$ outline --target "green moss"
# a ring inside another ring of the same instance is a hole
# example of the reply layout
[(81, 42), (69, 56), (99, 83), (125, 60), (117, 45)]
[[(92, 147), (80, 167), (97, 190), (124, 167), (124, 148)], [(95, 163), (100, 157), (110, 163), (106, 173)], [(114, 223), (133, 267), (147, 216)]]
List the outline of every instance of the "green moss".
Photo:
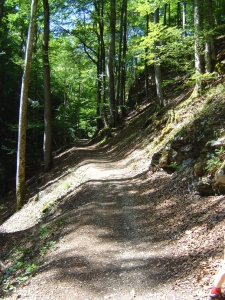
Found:
[(223, 61), (224, 62), (220, 62), (215, 65), (215, 68), (217, 72), (221, 75), (225, 74), (225, 62)]
[(206, 173), (205, 169), (206, 165), (206, 159), (205, 154), (204, 156), (200, 156), (196, 162), (194, 166), (194, 171), (195, 175), (199, 177), (204, 177), (202, 176)]
[(159, 119), (154, 120), (153, 125), (156, 129), (161, 127), (163, 125), (167, 123), (168, 119), (168, 117), (164, 117), (164, 118), (157, 120)]
[(169, 124), (162, 130), (162, 135), (161, 133), (162, 138), (167, 134), (171, 132), (174, 128), (172, 124), (171, 123)]
[(185, 108), (195, 102), (197, 98), (194, 92), (194, 90), (192, 94), (186, 101), (185, 101), (177, 106), (177, 109), (180, 109)]

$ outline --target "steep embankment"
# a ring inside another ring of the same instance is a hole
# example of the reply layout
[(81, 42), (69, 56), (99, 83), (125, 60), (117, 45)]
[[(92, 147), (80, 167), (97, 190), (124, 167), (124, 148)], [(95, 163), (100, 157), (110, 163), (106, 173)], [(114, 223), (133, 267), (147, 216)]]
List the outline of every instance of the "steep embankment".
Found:
[[(210, 132), (216, 132), (217, 139), (223, 128), (224, 90), (221, 86), (204, 97), (198, 98), (190, 97), (192, 92), (188, 87), (174, 97), (167, 94), (168, 105), (163, 111), (156, 112), (153, 103), (140, 106), (138, 111), (132, 111), (126, 120), (122, 129), (112, 132), (112, 137), (103, 143), (91, 145), (86, 142), (79, 142), (74, 146), (55, 153), (55, 168), (49, 173), (38, 173), (27, 181), (28, 201), (21, 211), (13, 215), (0, 226), (1, 259), (3, 264), (1, 276), (2, 289), (5, 299), (134, 299), (206, 299), (213, 277), (223, 256), (223, 232), (225, 212), (225, 199), (223, 195), (213, 196), (201, 196), (193, 189), (194, 169), (201, 152), (186, 151), (194, 148), (201, 124), (205, 125), (204, 137), (211, 141), (214, 137)], [(165, 157), (179, 157), (179, 161), (166, 161)], [(174, 153), (173, 143), (178, 140), (180, 144)], [(183, 140), (188, 141), (189, 147), (184, 151)], [(200, 142), (197, 147), (204, 149), (204, 143)]]

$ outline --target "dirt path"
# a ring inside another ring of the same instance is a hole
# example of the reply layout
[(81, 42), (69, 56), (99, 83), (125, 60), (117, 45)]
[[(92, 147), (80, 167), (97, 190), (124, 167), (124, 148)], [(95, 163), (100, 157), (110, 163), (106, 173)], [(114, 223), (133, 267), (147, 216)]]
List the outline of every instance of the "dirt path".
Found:
[[(42, 206), (57, 192), (62, 200), (46, 219), (42, 221), (46, 226), (60, 219), (63, 224), (60, 234), (60, 240), (52, 251), (47, 251), (44, 257), (44, 261), (34, 276), (23, 285), (18, 286), (15, 292), (4, 299), (28, 299), (33, 300), (58, 299), (77, 300), (112, 299), (116, 300), (145, 299), (173, 299), (177, 300), (202, 299), (207, 299), (211, 280), (210, 275), (215, 273), (212, 268), (218, 267), (221, 249), (216, 252), (217, 256), (215, 259), (215, 247), (214, 240), (208, 241), (219, 228), (215, 222), (212, 229), (206, 228), (210, 222), (209, 214), (221, 205), (224, 210), (224, 197), (201, 198), (201, 208), (199, 204), (199, 196), (187, 194), (187, 183), (183, 182), (183, 187), (175, 186), (172, 176), (160, 170), (153, 173), (148, 170), (149, 163), (146, 159), (144, 152), (134, 152), (120, 160), (107, 153), (101, 153), (92, 147), (79, 148), (75, 147), (69, 153), (68, 157), (74, 155), (81, 157), (79, 165), (74, 170), (76, 163), (68, 165), (67, 159), (63, 158), (55, 169), (51, 184), (41, 188), (39, 201), (28, 204), (20, 213), (16, 214), (0, 227), (1, 232), (22, 231), (37, 225), (40, 221), (41, 209), (37, 214), (37, 208)], [(56, 174), (66, 168), (73, 170), (62, 177)], [(195, 221), (200, 218), (208, 222)], [(27, 213), (31, 217), (27, 223)], [(221, 242), (218, 236), (217, 245)], [(64, 188), (59, 188), (59, 182)], [(36, 215), (32, 216), (34, 210)]]

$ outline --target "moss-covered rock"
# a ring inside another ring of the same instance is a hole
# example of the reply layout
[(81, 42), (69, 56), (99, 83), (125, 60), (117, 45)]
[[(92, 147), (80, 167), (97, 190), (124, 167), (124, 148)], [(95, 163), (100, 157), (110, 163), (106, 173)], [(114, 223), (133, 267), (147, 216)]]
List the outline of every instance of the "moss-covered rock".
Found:
[(218, 185), (224, 185), (225, 187), (225, 161), (224, 161), (221, 166), (217, 171), (215, 175), (215, 179), (216, 183), (220, 184)]
[(207, 153), (203, 153), (205, 154), (200, 155), (196, 162), (194, 166), (194, 174), (196, 177), (200, 177), (204, 176), (205, 172), (206, 172), (205, 169), (207, 165), (207, 161), (206, 159)]

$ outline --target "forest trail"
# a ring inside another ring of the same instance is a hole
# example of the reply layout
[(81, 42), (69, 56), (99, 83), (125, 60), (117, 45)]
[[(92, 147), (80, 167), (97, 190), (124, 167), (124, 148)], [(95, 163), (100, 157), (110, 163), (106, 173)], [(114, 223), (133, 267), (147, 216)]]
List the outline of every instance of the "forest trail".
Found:
[[(215, 274), (210, 264), (212, 260), (212, 245), (207, 242), (209, 232), (205, 232), (205, 224), (196, 226), (195, 220), (191, 219), (190, 215), (199, 214), (207, 205), (208, 209), (204, 211), (204, 216), (216, 205), (223, 202), (223, 197), (210, 197), (211, 201), (202, 199), (202, 208), (198, 206), (199, 196), (188, 194), (184, 188), (175, 187), (170, 175), (161, 170), (153, 172), (149, 170), (149, 163), (144, 150), (138, 150), (122, 155), (80, 143), (59, 155), (57, 164), (46, 185), (41, 184), (39, 201), (29, 203), (19, 212), (15, 214), (0, 227), (1, 232), (16, 234), (20, 231), (28, 233), (38, 227), (43, 209), (38, 211), (44, 205), (56, 194), (60, 201), (47, 216), (42, 216), (41, 225), (52, 229), (48, 242), (59, 236), (58, 242), (44, 254), (44, 259), (36, 271), (33, 277), (23, 284), (18, 286), (12, 294), (4, 299), (19, 299), (41, 300), (50, 299), (85, 300), (99, 300), (112, 299), (117, 300), (144, 299), (172, 299), (176, 300), (207, 299), (211, 279), (208, 274)], [(214, 261), (214, 267), (218, 265), (219, 260)]]

